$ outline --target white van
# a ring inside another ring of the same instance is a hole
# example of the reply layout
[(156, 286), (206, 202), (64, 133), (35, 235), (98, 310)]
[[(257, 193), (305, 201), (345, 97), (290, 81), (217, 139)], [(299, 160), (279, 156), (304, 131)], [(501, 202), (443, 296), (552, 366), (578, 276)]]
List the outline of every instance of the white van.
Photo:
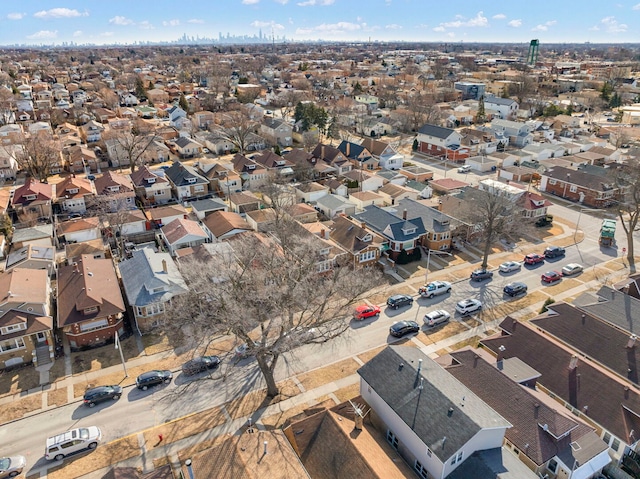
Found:
[(467, 173), (471, 171), (471, 166), (469, 165), (463, 165), (458, 168), (458, 173)]
[(89, 427), (73, 429), (49, 438), (46, 441), (45, 459), (60, 461), (66, 456), (85, 449), (95, 449), (101, 440), (102, 436), (100, 429), (94, 425)]

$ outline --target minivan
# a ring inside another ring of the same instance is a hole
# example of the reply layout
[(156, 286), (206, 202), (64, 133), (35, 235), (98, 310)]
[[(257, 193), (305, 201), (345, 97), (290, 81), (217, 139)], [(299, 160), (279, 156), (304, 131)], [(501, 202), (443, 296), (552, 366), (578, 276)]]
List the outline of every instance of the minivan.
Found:
[(102, 436), (101, 430), (95, 426), (79, 428), (70, 430), (55, 436), (50, 437), (46, 440), (45, 459), (58, 461), (71, 454), (87, 449), (95, 449), (101, 440)]

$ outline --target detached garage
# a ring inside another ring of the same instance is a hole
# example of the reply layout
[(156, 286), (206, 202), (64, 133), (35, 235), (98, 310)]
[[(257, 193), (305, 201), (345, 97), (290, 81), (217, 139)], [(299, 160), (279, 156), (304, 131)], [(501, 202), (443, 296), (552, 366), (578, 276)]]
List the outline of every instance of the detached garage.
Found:
[(467, 158), (465, 164), (470, 166), (472, 170), (482, 172), (486, 172), (496, 170), (498, 166), (498, 162), (483, 156), (474, 156), (476, 157)]

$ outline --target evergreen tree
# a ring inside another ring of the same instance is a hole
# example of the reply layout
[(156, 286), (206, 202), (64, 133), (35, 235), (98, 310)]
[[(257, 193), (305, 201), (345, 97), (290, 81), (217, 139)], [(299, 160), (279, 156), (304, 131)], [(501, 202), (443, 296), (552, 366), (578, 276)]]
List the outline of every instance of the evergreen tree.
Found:
[(146, 90), (143, 83), (142, 79), (138, 76), (135, 81), (135, 92), (136, 96), (141, 97), (146, 97)]
[(601, 97), (603, 100), (608, 102), (610, 100), (612, 91), (613, 91), (612, 85), (608, 82), (605, 82), (601, 90)]
[(179, 107), (186, 112), (190, 111), (189, 110), (189, 104), (184, 94), (185, 93), (181, 93), (179, 99)]
[(412, 150), (415, 151), (417, 151), (419, 144), (417, 139), (414, 139), (412, 146)]
[(566, 110), (565, 109), (565, 114), (571, 116), (574, 111), (573, 105), (572, 101), (568, 106)]
[(481, 96), (479, 100), (478, 107), (478, 109), (476, 119), (476, 123), (484, 123), (486, 120), (485, 104), (484, 100), (484, 96)]
[(281, 155), (281, 151), (279, 145), (276, 144), (274, 148), (274, 153), (278, 155)]

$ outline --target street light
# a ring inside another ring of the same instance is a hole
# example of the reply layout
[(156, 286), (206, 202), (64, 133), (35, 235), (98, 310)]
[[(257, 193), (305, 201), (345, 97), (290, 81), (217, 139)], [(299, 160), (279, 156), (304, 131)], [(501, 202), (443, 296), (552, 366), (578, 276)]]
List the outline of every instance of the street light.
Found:
[(451, 253), (444, 251), (428, 249), (427, 262), (425, 274), (425, 283), (428, 283), (427, 279), (429, 270), (430, 260), (431, 253), (449, 256), (453, 256)]
[(116, 330), (115, 336), (115, 340), (114, 344), (116, 350), (119, 350), (119, 352), (121, 359), (126, 379), (128, 376), (126, 365), (123, 354), (119, 338), (119, 334)]
[(580, 208), (579, 212), (574, 233), (574, 243), (576, 240), (577, 234), (579, 222), (580, 222), (581, 215), (583, 211), (595, 212), (596, 211), (606, 211), (606, 209), (601, 209), (603, 208), (598, 209), (584, 208)]

